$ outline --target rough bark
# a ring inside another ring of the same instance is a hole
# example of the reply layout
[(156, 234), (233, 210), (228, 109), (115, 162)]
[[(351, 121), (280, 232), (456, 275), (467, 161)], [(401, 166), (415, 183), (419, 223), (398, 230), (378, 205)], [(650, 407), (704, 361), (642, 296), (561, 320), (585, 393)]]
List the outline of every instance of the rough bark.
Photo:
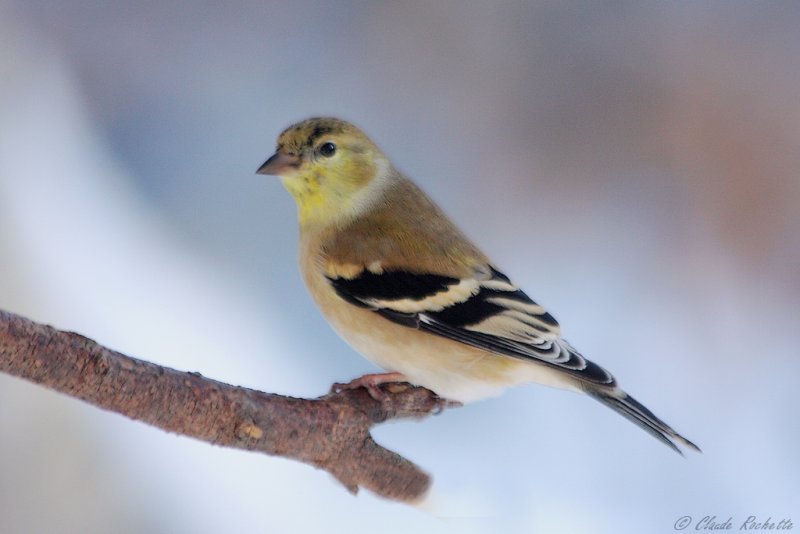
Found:
[(386, 395), (381, 401), (375, 400), (363, 389), (342, 390), (314, 399), (293, 398), (225, 384), (202, 376), (195, 372), (183, 372), (133, 358), (107, 348), (79, 334), (61, 331), (0, 309), (0, 371), (22, 378), (82, 400), (100, 408), (116, 412), (170, 432), (193, 437), (217, 445), (255, 451), (295, 459), (328, 471), (353, 493), (362, 487), (389, 499), (412, 502), (424, 496), (430, 484), (430, 477), (412, 462), (377, 444), (370, 435), (371, 427), (387, 420), (401, 418), (423, 418), (450, 405), (428, 390), (406, 384), (386, 384), (381, 386)]

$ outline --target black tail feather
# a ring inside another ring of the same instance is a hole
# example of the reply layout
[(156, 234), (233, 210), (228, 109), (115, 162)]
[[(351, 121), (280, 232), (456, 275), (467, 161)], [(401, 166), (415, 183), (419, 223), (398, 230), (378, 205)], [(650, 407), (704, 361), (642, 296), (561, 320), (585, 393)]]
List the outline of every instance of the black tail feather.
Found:
[(660, 441), (678, 453), (684, 455), (675, 442), (698, 452), (703, 452), (695, 444), (679, 434), (655, 415), (648, 409), (632, 397), (624, 393), (622, 397), (618, 397), (596, 390), (588, 390), (587, 393), (597, 400), (616, 411), (648, 432)]

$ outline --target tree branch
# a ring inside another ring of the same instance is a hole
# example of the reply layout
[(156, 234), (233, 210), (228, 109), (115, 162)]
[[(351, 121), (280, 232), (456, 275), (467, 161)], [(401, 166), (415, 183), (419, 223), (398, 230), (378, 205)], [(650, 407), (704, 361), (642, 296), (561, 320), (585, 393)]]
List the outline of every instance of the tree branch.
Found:
[(361, 486), (389, 499), (410, 502), (422, 498), (430, 485), (430, 477), (412, 462), (377, 444), (369, 434), (371, 427), (387, 420), (402, 418), (423, 418), (451, 405), (427, 389), (404, 384), (385, 384), (386, 399), (376, 401), (363, 389), (345, 390), (314, 399), (293, 398), (230, 385), (203, 377), (198, 373), (179, 371), (130, 357), (104, 347), (79, 334), (61, 331), (0, 310), (0, 371), (22, 378), (167, 431), (196, 438), (217, 445), (255, 451), (295, 459), (328, 471), (354, 494)]

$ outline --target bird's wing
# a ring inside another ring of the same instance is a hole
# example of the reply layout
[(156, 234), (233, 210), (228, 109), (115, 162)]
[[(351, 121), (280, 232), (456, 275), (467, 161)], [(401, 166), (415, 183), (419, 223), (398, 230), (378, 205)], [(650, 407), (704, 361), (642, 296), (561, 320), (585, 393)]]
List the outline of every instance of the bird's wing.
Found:
[(428, 332), (495, 353), (540, 363), (559, 369), (583, 381), (604, 386), (615, 387), (614, 377), (601, 367), (586, 359), (560, 337), (560, 328), (556, 320), (541, 306), (532, 300), (503, 274), (491, 266), (476, 269), (473, 277), (460, 278), (428, 273), (416, 273), (403, 270), (373, 271), (366, 268), (350, 277), (327, 276), (339, 296), (351, 304), (369, 309), (398, 324)]

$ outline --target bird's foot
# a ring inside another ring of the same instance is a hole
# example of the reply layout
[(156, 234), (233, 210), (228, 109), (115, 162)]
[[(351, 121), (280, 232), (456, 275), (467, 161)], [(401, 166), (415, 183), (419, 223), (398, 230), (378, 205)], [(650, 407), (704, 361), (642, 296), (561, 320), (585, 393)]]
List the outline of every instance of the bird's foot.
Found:
[(389, 396), (379, 386), (382, 384), (403, 382), (407, 381), (406, 377), (401, 373), (397, 372), (390, 372), (388, 373), (379, 373), (367, 374), (346, 383), (334, 383), (331, 389), (331, 393), (337, 393), (343, 390), (365, 388), (372, 398), (383, 403)]

